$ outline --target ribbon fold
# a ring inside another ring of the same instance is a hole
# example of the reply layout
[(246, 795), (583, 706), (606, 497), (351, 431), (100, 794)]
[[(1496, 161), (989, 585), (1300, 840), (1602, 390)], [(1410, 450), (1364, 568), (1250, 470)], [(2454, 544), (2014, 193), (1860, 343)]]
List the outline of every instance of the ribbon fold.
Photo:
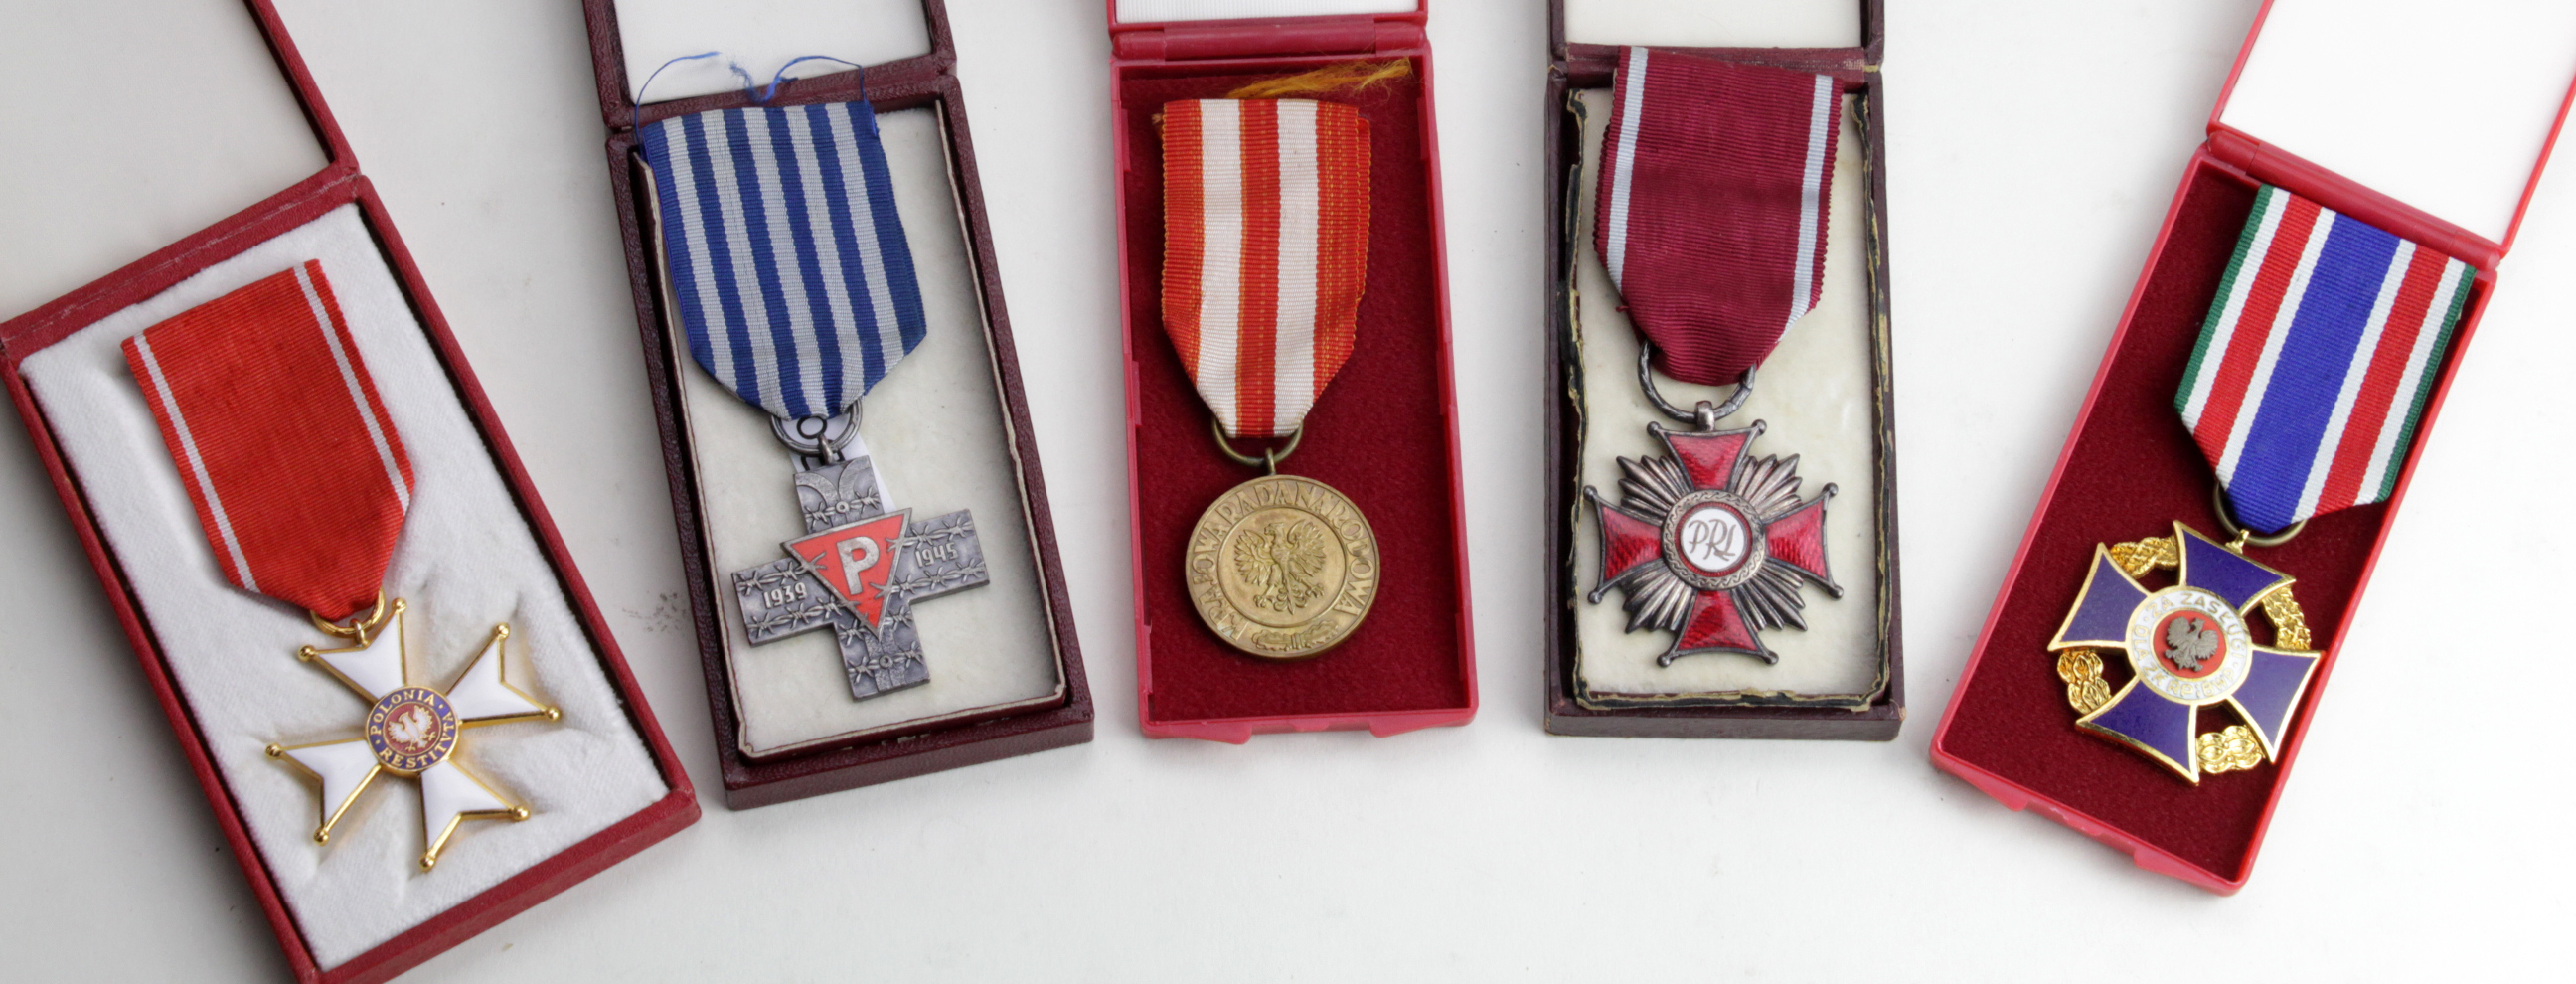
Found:
[(1165, 254), (1161, 301), (1164, 324), (1199, 392), (1229, 437), (1268, 438), (1294, 433), (1355, 347), (1357, 310), (1365, 282), (1369, 222), (1368, 181), (1370, 159), (1368, 123), (1350, 105), (1299, 99), (1173, 101), (1163, 107)]
[(1787, 328), (1813, 308), (1821, 296), (1830, 190), (1840, 126), (1840, 89), (1833, 76), (1734, 63), (1686, 54), (1630, 46), (1623, 53), (1600, 165), (1595, 244), (1635, 324), (1656, 347), (1658, 367), (1675, 379), (1703, 385), (1731, 385), (1767, 357)]
[(666, 269), (694, 361), (737, 395), (776, 417), (792, 419), (842, 414), (918, 345), (927, 331), (920, 290), (871, 104), (860, 102), (716, 110), (649, 123), (639, 135), (656, 182)]
[(2274, 532), (2318, 514), (2386, 500), (2392, 494), (2476, 274), (2466, 264), (2270, 185), (2261, 187), (2176, 396), (2176, 408), (2220, 479), (2237, 521), (2250, 528)]
[(351, 335), (319, 261), (306, 261), (151, 327), (123, 342), (126, 359), (150, 406), (220, 568), (229, 582), (336, 622), (376, 601), (415, 486), (408, 455)]

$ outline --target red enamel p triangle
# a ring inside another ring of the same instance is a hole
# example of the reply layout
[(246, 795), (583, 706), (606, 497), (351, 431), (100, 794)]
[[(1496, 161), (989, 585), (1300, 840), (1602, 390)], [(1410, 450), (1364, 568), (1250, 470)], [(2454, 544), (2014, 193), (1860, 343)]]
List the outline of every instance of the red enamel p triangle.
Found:
[(878, 630), (897, 556), (897, 547), (906, 530), (909, 509), (816, 533), (784, 544), (785, 548), (801, 560), (809, 571), (839, 595), (871, 631)]

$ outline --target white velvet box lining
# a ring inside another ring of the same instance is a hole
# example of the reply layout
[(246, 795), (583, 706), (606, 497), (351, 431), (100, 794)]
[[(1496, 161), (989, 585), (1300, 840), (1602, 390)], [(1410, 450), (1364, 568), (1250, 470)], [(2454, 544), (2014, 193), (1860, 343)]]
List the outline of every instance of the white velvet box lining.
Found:
[[(616, 14), (631, 98), (642, 102), (647, 79), (670, 60), (716, 50), (720, 56), (669, 65), (651, 85), (649, 103), (741, 90), (743, 84), (730, 67), (737, 64), (765, 88), (779, 69), (800, 56), (821, 55), (872, 65), (931, 53), (932, 44), (921, 0), (617, 0)], [(849, 70), (847, 65), (817, 61), (795, 66), (791, 78)]]
[(11, 151), (0, 158), (0, 321), (22, 314), (295, 184), (325, 167), (324, 152), (246, 6), (239, 0), (123, 0), (117, 3), (40, 4), (15, 10), (0, 37), (0, 89), (16, 96), (0, 102), (0, 131), (10, 134)]
[[(152, 632), (274, 882), (320, 965), (334, 967), (646, 808), (669, 792), (486, 447), (355, 206), (345, 206), (217, 265), (26, 358), (21, 369)], [(465, 667), (498, 621), (513, 626), (506, 660), (510, 680), (563, 710), (561, 722), (500, 725), (467, 732), (456, 761), (534, 813), (527, 822), (469, 821), (448, 845), (434, 873), (416, 867), (424, 846), (417, 787), (399, 779), (374, 782), (324, 846), (313, 843), (320, 792), (303, 774), (265, 754), (265, 747), (356, 737), (367, 704), (323, 671), (294, 657), (300, 645), (327, 643), (298, 612), (225, 584), (147, 405), (118, 348), (124, 339), (160, 321), (308, 259), (319, 259), (388, 412), (411, 454), (416, 480), (410, 513), (385, 583), (389, 594), (409, 600), (413, 677), (444, 686)]]
[[(1798, 456), (1802, 496), (1814, 497), (1827, 482), (1838, 486), (1825, 520), (1828, 566), (1845, 595), (1837, 600), (1811, 585), (1805, 587), (1807, 629), (1765, 630), (1761, 640), (1780, 656), (1776, 666), (1738, 653), (1689, 656), (1663, 668), (1654, 661), (1673, 641), (1672, 632), (1627, 632), (1623, 596), (1614, 590), (1597, 605), (1575, 598), (1578, 699), (1796, 699), (1859, 707), (1885, 685), (1886, 662), (1879, 638), (1874, 392), (1864, 148), (1847, 99), (1832, 185), (1823, 297), (1817, 307), (1793, 325), (1760, 368), (1753, 396), (1721, 425), (1731, 429), (1763, 420), (1768, 430), (1750, 446), (1754, 456)], [(1579, 189), (1577, 282), (1584, 423), (1580, 480), (1617, 502), (1620, 474), (1615, 458), (1669, 454), (1645, 429), (1650, 422), (1679, 427), (1648, 404), (1637, 382), (1638, 338), (1592, 242), (1597, 159), (1611, 109), (1610, 89), (1579, 90), (1586, 110)], [(1601, 546), (1598, 519), (1586, 504), (1577, 525), (1577, 595), (1590, 591), (1598, 582)], [(1666, 399), (1685, 408), (1700, 400), (1722, 401), (1729, 389), (1688, 386), (1658, 375)]]
[(1693, 47), (1856, 47), (1864, 43), (1859, 0), (1564, 0), (1565, 36), (1569, 43)]
[(990, 576), (989, 585), (922, 602), (913, 609), (931, 679), (925, 685), (854, 701), (831, 633), (816, 631), (751, 646), (731, 590), (731, 573), (785, 557), (781, 542), (804, 534), (793, 487), (790, 454), (772, 433), (767, 415), (728, 392), (675, 346), (685, 422), (697, 474), (700, 513), (733, 682), (742, 753), (759, 757), (935, 724), (937, 719), (1045, 704), (1060, 699), (1065, 687), (1036, 556), (962, 220), (948, 170), (943, 122), (934, 108), (880, 114), (879, 127), (930, 323), (925, 338), (861, 403), (861, 442), (848, 453), (871, 455), (892, 508), (912, 507), (918, 517), (971, 508)]

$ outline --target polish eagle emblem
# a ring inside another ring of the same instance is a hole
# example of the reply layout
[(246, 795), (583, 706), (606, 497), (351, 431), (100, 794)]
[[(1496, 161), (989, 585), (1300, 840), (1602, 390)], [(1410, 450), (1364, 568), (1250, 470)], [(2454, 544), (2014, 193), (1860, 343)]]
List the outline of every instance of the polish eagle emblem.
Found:
[(2167, 658), (2189, 671), (2200, 671), (2204, 662), (2217, 656), (2220, 652), (2221, 638), (2218, 628), (2203, 619), (2187, 615), (2167, 623), (2164, 644)]
[(420, 747), (427, 744), (434, 731), (435, 723), (429, 710), (422, 705), (408, 705), (386, 725), (386, 734), (393, 743), (407, 749)]
[(1238, 576), (1252, 593), (1252, 603), (1258, 607), (1287, 615), (1323, 594), (1322, 577), (1330, 561), (1330, 532), (1309, 518), (1288, 515), (1258, 523), (1237, 539), (1232, 553)]

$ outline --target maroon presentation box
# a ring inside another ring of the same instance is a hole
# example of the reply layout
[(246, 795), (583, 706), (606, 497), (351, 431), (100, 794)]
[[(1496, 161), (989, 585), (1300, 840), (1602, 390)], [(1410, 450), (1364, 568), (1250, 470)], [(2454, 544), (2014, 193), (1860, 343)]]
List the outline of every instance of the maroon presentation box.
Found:
[[(631, 96), (614, 0), (583, 0), (603, 121), (609, 129), (607, 164), (630, 270), (630, 284), (663, 450), (728, 805), (741, 810), (1091, 741), (1093, 712), (1010, 326), (944, 0), (921, 0), (932, 49), (920, 56), (788, 81), (764, 104), (734, 91), (638, 106)], [(730, 680), (722, 605), (731, 603), (708, 559), (693, 447), (681, 409), (680, 373), (695, 371), (687, 360), (673, 358), (672, 328), (652, 253), (651, 204), (643, 198), (637, 126), (679, 116), (754, 105), (786, 106), (853, 101), (864, 96), (880, 114), (932, 107), (940, 116), (1001, 397), (1020, 491), (1037, 548), (1036, 562), (1065, 693), (1053, 705), (978, 719), (945, 720), (925, 728), (756, 761), (740, 749), (741, 726)]]
[[(350, 984), (388, 980), (690, 825), (700, 816), (693, 788), (661, 730), (473, 372), (270, 0), (245, 0), (322, 146), (327, 165), (285, 190), (100, 279), (0, 326), (0, 365), (5, 365), (8, 389), (192, 769), (196, 772), (233, 856), (238, 860), (299, 981)], [(641, 811), (349, 961), (325, 969), (306, 943), (220, 774), (131, 584), (92, 516), (80, 476), (70, 470), (50, 424), (27, 385), (21, 364), (31, 355), (114, 312), (143, 301), (218, 263), (350, 203), (357, 205), (552, 569), (669, 792)]]
[[(1243, 743), (1256, 733), (1358, 729), (1380, 736), (1472, 720), (1477, 698), (1450, 344), (1426, 0), (1401, 13), (1159, 22), (1122, 22), (1117, 0), (1110, 0), (1112, 133), (1116, 156), (1140, 724), (1146, 735)], [(1206, 628), (1186, 592), (1182, 566), (1187, 536), (1204, 509), (1227, 490), (1262, 473), (1225, 459), (1211, 436), (1210, 417), (1160, 322), (1163, 237), (1160, 142), (1153, 118), (1167, 101), (1219, 97), (1247, 83), (1359, 59), (1410, 61), (1413, 74), (1357, 93), (1321, 97), (1355, 104), (1371, 126), (1371, 201), (1367, 269), (1354, 353), (1316, 403), (1300, 445), (1281, 473), (1311, 477), (1343, 492), (1369, 518), (1382, 552), (1382, 593), (1351, 638), (1314, 659), (1283, 663), (1244, 655)]]
[[(2244, 885), (2372, 571), (2465, 350), (2496, 284), (2495, 274), (2576, 89), (2543, 92), (2556, 112), (2503, 235), (2492, 239), (2307, 160), (2223, 121), (2270, 22), (2292, 3), (2273, 0), (2258, 17), (2209, 121), (2207, 141), (2192, 154), (2143, 271), (1934, 740), (1932, 762), (2016, 810), (2032, 809), (2131, 855), (2139, 866), (2224, 894)], [(2205, 777), (2196, 789), (2142, 756), (2078, 731), (2048, 647), (2084, 582), (2095, 546), (2170, 534), (2175, 520), (2217, 535), (2212, 469), (2176, 416), (2173, 396), (2261, 184), (2271, 184), (2459, 259), (2477, 271), (2465, 310), (2391, 499), (2317, 517), (2284, 546), (2250, 549), (2251, 558), (2296, 577), (2295, 593), (2322, 658), (2275, 765)], [(2368, 69), (2441, 85), (2444, 58), (2473, 63), (2489, 57), (2482, 51), (2443, 51), (2424, 38), (2392, 41), (2412, 54)]]
[(1545, 101), (1550, 290), (1546, 312), (1548, 414), (1546, 418), (1547, 510), (1550, 525), (1544, 723), (1550, 733), (1579, 736), (1701, 738), (1892, 740), (1905, 717), (1896, 476), (1895, 410), (1890, 352), (1883, 53), (1883, 0), (1858, 0), (1862, 34), (1858, 48), (1654, 47), (1724, 60), (1833, 75), (1856, 104), (1867, 178), (1869, 310), (1871, 319), (1875, 484), (1876, 558), (1872, 579), (1845, 589), (1875, 591), (1879, 615), (1874, 639), (1885, 664), (1885, 684), (1864, 707), (1725, 705), (1600, 708), (1577, 701), (1577, 613), (1597, 572), (1577, 569), (1577, 537), (1586, 536), (1582, 492), (1584, 405), (1577, 300), (1580, 230), (1576, 227), (1584, 122), (1576, 91), (1611, 87), (1622, 48), (1608, 44), (1568, 43), (1564, 0), (1549, 0), (1551, 55)]

